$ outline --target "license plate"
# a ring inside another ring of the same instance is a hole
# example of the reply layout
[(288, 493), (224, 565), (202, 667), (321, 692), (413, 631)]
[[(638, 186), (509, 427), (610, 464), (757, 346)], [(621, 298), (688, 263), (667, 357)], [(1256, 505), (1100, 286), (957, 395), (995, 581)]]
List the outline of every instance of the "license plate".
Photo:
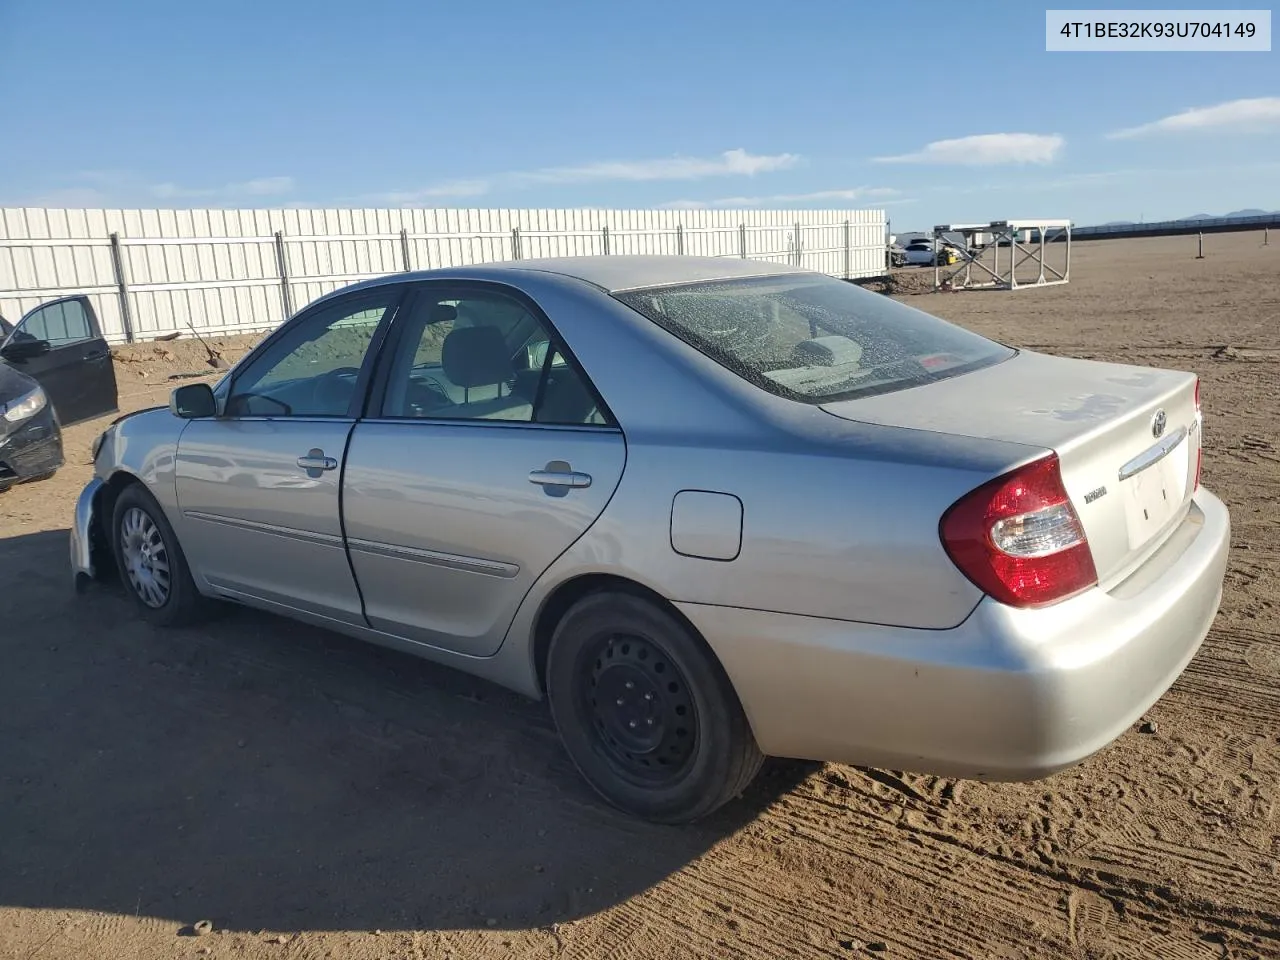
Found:
[(1164, 457), (1151, 466), (1122, 483), (1123, 494), (1126, 499), (1126, 515), (1130, 550), (1141, 547), (1162, 529), (1183, 504), (1187, 486), (1189, 445), (1185, 439)]

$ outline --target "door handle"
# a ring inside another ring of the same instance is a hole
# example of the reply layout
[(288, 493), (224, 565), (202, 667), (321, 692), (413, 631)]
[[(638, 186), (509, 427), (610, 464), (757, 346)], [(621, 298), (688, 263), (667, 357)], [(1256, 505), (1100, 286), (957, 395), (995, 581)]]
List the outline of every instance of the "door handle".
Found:
[[(592, 479), (589, 474), (563, 469), (541, 469), (532, 471), (529, 475), (529, 482), (542, 486), (584, 488), (591, 486)], [(547, 464), (549, 468), (557, 464)], [(563, 465), (567, 468), (567, 464)]]
[(101, 351), (96, 351), (87, 353), (83, 355), (82, 359), (86, 361), (98, 360), (106, 358), (110, 356), (109, 350), (105, 350)]
[(334, 458), (325, 456), (321, 449), (312, 449), (307, 455), (297, 458), (297, 466), (308, 471), (329, 471), (337, 468), (339, 462)]

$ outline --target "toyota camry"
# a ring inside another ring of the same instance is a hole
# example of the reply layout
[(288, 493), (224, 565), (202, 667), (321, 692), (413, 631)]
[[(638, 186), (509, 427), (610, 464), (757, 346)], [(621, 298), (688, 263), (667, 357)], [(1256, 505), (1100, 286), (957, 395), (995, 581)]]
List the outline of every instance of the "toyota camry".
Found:
[(1228, 510), (1201, 482), (1200, 382), (1194, 373), (1056, 357), (1000, 344), (856, 285), (791, 266), (737, 259), (609, 256), (510, 262), (384, 277), (339, 290), (309, 305), (265, 339), (217, 383), (177, 387), (168, 406), (123, 417), (96, 440), (94, 475), (77, 502), (70, 547), (74, 579), (81, 585), (113, 568), (143, 618), (164, 626), (193, 622), (220, 600), (252, 606), (450, 665), (547, 701), (565, 748), (588, 783), (614, 806), (655, 821), (687, 822), (739, 795), (768, 755), (872, 765), (964, 778), (1029, 781), (1073, 765), (1110, 744), (1169, 688), (1197, 651), (1220, 605), (1229, 538)]

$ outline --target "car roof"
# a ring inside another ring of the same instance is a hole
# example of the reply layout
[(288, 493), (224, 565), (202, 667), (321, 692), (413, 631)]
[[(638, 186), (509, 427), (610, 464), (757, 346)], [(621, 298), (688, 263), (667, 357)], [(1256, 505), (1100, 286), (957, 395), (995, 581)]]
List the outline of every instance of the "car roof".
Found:
[(611, 292), (638, 288), (738, 278), (809, 272), (795, 266), (737, 257), (706, 257), (650, 255), (605, 255), (599, 256), (551, 258), (515, 261), (501, 265), (510, 269), (554, 273), (579, 279)]
[(314, 303), (356, 290), (394, 282), (456, 279), (489, 280), (518, 284), (520, 274), (537, 272), (561, 275), (587, 282), (609, 293), (632, 289), (728, 279), (791, 274), (810, 274), (814, 271), (790, 265), (736, 257), (712, 257), (645, 255), (603, 255), (502, 261), (387, 275), (355, 283), (331, 292)]

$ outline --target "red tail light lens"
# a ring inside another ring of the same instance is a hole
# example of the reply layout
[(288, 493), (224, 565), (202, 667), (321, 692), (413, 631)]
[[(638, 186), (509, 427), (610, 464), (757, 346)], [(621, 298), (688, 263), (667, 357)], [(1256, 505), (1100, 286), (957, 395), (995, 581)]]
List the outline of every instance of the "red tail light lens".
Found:
[(1018, 607), (1040, 606), (1057, 602), (1085, 590), (1097, 582), (1096, 570), (1084, 531), (1062, 483), (1058, 456), (1054, 453), (983, 485), (954, 504), (941, 519), (940, 532), (945, 550), (960, 570), (978, 587), (999, 602)]

